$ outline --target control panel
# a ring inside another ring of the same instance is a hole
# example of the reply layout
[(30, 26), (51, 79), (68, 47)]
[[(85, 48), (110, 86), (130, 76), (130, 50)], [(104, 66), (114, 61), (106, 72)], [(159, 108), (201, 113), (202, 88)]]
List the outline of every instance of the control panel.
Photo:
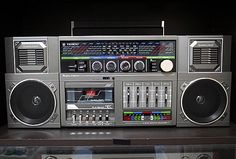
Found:
[(67, 115), (66, 121), (71, 123), (71, 126), (77, 126), (75, 125), (82, 126), (111, 126), (113, 123), (110, 121), (114, 121), (114, 110), (103, 108), (105, 109), (99, 108), (91, 108), (93, 109), (80, 110), (76, 110), (68, 111), (67, 109), (67, 112), (66, 117)]
[(92, 72), (96, 73), (105, 72), (109, 73), (122, 72), (128, 73), (133, 72), (139, 73), (140, 72), (176, 72), (176, 40), (100, 40), (98, 41), (60, 41), (60, 53), (61, 73), (85, 73)]
[(114, 93), (113, 82), (93, 82), (89, 83), (84, 81), (85, 82), (79, 82), (79, 84), (72, 84), (75, 82), (69, 82), (65, 89), (65, 102), (62, 104), (65, 104), (65, 124), (68, 126), (110, 126), (114, 125), (115, 117), (114, 97)]
[(123, 121), (126, 122), (163, 122), (161, 121), (167, 122), (172, 120), (172, 82), (170, 81), (155, 81), (151, 82), (123, 82)]

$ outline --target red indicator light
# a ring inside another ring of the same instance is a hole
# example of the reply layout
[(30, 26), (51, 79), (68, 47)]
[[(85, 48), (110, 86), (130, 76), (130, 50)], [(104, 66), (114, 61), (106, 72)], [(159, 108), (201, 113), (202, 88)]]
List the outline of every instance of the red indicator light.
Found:
[(151, 113), (152, 112), (144, 111), (143, 114), (146, 115), (150, 115)]
[(129, 116), (124, 116), (123, 119), (125, 121), (130, 121), (131, 119), (131, 117)]
[(95, 96), (96, 95), (96, 91), (94, 90), (87, 90), (86, 93), (87, 96)]
[(163, 117), (163, 120), (171, 120), (171, 116), (169, 115), (167, 115)]

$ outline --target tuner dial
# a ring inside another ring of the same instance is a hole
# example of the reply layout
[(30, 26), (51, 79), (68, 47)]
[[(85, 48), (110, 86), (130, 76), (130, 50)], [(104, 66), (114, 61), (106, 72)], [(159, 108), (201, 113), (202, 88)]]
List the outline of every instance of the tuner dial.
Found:
[(106, 63), (106, 67), (107, 71), (112, 72), (114, 72), (115, 71), (117, 66), (115, 62), (113, 61), (109, 61)]
[(170, 60), (164, 60), (160, 63), (160, 67), (163, 72), (170, 72), (173, 68), (174, 66), (172, 61)]
[(98, 72), (102, 71), (102, 63), (99, 61), (94, 61), (92, 64), (92, 70), (96, 72)]
[(131, 66), (130, 62), (128, 61), (122, 61), (120, 64), (120, 69), (125, 72), (128, 72), (130, 70)]
[(139, 60), (140, 61), (136, 61), (134, 64), (134, 69), (137, 71), (143, 71), (145, 68), (145, 63), (143, 61)]

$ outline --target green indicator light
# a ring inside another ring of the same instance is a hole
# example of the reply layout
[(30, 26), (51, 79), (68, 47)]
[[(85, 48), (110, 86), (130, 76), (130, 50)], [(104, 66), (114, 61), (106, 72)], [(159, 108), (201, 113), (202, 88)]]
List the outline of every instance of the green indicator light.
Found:
[(141, 120), (141, 116), (138, 116), (138, 120)]
[(175, 56), (148, 56), (145, 58), (150, 59), (175, 59)]
[(162, 114), (170, 114), (172, 112), (170, 111), (161, 111)]
[(90, 57), (82, 56), (80, 57), (61, 57), (62, 60), (85, 60), (90, 59)]
[(157, 117), (156, 115), (155, 120), (158, 120), (158, 116)]
[(133, 114), (133, 112), (124, 112), (124, 114)]
[(152, 117), (155, 119), (153, 120), (156, 120), (156, 116)]

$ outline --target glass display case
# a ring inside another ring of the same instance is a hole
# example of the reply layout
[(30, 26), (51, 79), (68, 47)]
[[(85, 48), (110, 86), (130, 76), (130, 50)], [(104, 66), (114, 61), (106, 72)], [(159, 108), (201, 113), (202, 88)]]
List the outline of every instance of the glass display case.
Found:
[(6, 127), (0, 127), (0, 159), (60, 159), (141, 159), (223, 159), (232, 159), (236, 158), (236, 151), (235, 147), (236, 141), (236, 127), (233, 123), (230, 127), (195, 128), (183, 128), (167, 127), (157, 128), (153, 127), (139, 128), (126, 128), (122, 127), (118, 128), (82, 128), (78, 129), (74, 128), (52, 129), (10, 129)]
[(62, 147), (44, 147), (40, 146), (38, 147), (34, 146), (34, 147), (21, 146), (15, 147), (0, 147), (0, 158), (3, 159), (50, 159), (223, 159), (221, 158), (234, 159), (235, 157), (235, 145), (231, 144), (223, 145), (225, 144), (220, 144), (214, 145), (209, 144), (205, 145), (161, 145), (149, 146), (145, 145), (133, 146), (84, 146)]

